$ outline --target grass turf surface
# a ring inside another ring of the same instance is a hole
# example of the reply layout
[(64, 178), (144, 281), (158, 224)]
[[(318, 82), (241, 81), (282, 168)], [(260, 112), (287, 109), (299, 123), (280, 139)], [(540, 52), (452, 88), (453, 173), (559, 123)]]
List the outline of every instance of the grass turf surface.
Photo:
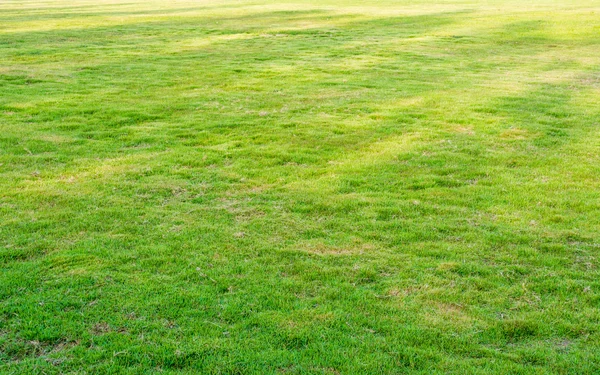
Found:
[(259, 1), (135, 2), (79, 1), (3, 1), (0, 5), (0, 368), (2, 374), (62, 373), (351, 374), (590, 374), (600, 372), (600, 187), (600, 1), (429, 1)]

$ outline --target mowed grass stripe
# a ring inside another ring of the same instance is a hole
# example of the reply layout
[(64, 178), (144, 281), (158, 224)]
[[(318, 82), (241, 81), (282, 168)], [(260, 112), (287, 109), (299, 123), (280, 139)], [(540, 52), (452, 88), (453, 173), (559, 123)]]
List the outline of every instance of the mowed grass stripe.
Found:
[(225, 1), (57, 1), (1, 3), (0, 12), (0, 372), (10, 374), (52, 373), (327, 374), (592, 374), (600, 372), (600, 287), (598, 265), (600, 217), (599, 163), (600, 137), (600, 3), (594, 0), (570, 1), (539, 0), (525, 5), (513, 0), (469, 1)]

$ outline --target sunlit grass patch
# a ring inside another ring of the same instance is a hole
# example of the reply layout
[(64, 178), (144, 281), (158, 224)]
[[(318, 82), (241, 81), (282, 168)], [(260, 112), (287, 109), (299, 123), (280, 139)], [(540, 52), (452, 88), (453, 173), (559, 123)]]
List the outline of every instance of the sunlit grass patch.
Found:
[(0, 372), (17, 373), (395, 374), (465, 373), (590, 374), (600, 372), (599, 189), (600, 4), (593, 0), (574, 2), (541, 0), (525, 4), (512, 0), (428, 0), (186, 1), (51, 1), (4, 1), (0, 10)]

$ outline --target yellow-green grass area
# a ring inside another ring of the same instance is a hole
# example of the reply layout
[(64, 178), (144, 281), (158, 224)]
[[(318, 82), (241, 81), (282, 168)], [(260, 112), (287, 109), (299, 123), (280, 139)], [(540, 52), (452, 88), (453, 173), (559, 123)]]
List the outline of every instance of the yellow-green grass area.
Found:
[(0, 374), (600, 374), (600, 0), (536, 0), (303, 0), (174, 1), (108, 0), (5, 1), (0, 2)]

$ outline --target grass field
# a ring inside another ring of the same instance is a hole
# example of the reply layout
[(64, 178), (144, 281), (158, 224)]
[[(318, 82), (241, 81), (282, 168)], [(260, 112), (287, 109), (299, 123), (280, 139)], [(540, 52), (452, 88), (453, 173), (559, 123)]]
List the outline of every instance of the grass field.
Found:
[(0, 1), (0, 374), (600, 374), (600, 0), (502, 0), (321, 0), (155, 1), (128, 0)]

